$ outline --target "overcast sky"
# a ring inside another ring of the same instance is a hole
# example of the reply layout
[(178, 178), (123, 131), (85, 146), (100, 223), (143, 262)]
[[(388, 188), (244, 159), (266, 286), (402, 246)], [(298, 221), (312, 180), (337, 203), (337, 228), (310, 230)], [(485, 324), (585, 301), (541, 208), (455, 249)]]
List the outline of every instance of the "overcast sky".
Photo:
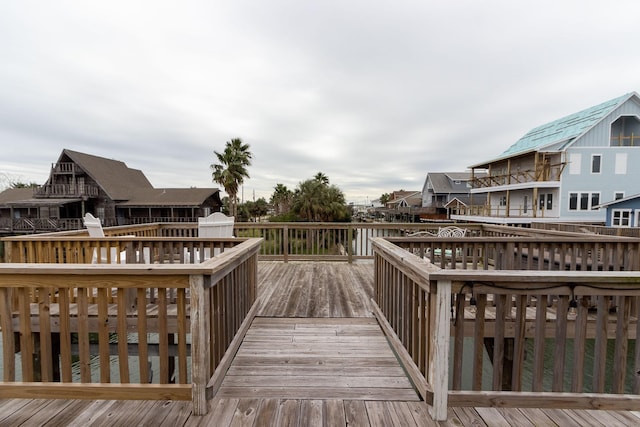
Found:
[(464, 171), (468, 166), (497, 156), (532, 128), (627, 93), (640, 90), (640, 1), (562, 0), (515, 1), (341, 0), (170, 1), (2, 0), (0, 8), (0, 174), (42, 184), (63, 148), (124, 161), (131, 168), (141, 169), (155, 187), (213, 187), (210, 165), (228, 140), (237, 137), (250, 144), (254, 159), (244, 190), (244, 198), (268, 197), (279, 182), (292, 189), (321, 170), (355, 203), (370, 202), (383, 193), (401, 189), (421, 190), (427, 172)]

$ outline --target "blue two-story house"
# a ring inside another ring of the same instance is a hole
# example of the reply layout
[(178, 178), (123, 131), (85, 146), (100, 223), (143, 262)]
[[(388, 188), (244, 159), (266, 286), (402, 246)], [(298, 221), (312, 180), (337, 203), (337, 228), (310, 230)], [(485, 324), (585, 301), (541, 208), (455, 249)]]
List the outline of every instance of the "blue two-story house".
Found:
[[(640, 98), (636, 92), (632, 92), (533, 129), (496, 158), (470, 166), (473, 174), (470, 205), (451, 216), (451, 219), (503, 224), (527, 224), (533, 222), (569, 222), (605, 224), (606, 214), (605, 209), (595, 209), (598, 205), (640, 193)], [(487, 176), (479, 176), (479, 171)]]

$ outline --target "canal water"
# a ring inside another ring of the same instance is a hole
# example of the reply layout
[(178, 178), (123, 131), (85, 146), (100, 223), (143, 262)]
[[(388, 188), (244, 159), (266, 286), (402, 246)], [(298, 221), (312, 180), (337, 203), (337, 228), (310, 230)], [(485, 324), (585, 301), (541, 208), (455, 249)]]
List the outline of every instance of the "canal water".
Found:
[[(462, 390), (470, 390), (472, 385), (473, 347), (473, 338), (465, 338), (464, 345), (465, 350), (463, 358)], [(587, 340), (585, 360), (584, 382), (584, 393), (592, 392), (594, 355), (594, 349), (595, 339)], [(545, 367), (544, 390), (550, 392), (553, 378), (552, 373), (554, 362), (554, 339), (547, 339), (545, 343)], [(523, 381), (523, 390), (530, 391), (532, 386), (533, 356), (534, 346), (533, 340), (527, 339)], [(571, 391), (572, 371), (574, 356), (573, 341), (568, 339), (567, 344), (565, 366), (564, 391)], [(635, 341), (630, 340), (627, 358), (627, 380), (624, 393), (633, 393)], [(613, 372), (614, 341), (609, 339), (607, 352), (605, 391), (610, 392), (612, 384)], [(485, 349), (483, 359), (483, 390), (490, 390), (492, 383), (492, 369), (489, 356)], [(129, 356), (130, 370), (130, 383), (139, 383), (139, 357), (135, 356)], [(151, 366), (152, 383), (159, 383), (159, 366), (160, 362), (158, 356), (150, 356), (148, 362)], [(110, 372), (112, 384), (120, 382), (117, 356), (111, 356), (110, 361), (111, 368)], [(91, 362), (92, 383), (100, 382), (100, 369), (98, 357), (92, 355)], [(72, 364), (73, 382), (80, 382), (80, 363), (76, 361)], [(20, 354), (15, 354), (16, 370), (16, 381), (21, 381)], [(158, 343), (158, 338), (157, 334), (148, 334), (148, 343)], [(2, 350), (0, 351), (0, 380), (3, 376)], [(131, 343), (136, 342), (137, 338), (134, 334), (128, 338)], [(452, 374), (452, 360), (450, 360), (450, 382)], [(190, 372), (190, 358), (188, 358), (188, 371)], [(453, 343), (450, 351), (453, 352)]]
[[(128, 359), (129, 361), (129, 383), (140, 383), (139, 357), (136, 355), (130, 355)], [(157, 356), (149, 356), (147, 362), (150, 367), (150, 371), (151, 381), (146, 382), (159, 383), (160, 376), (159, 372), (160, 366), (160, 358)], [(90, 359), (91, 373), (91, 382), (96, 383), (100, 382), (100, 367), (98, 355), (92, 355)], [(114, 355), (110, 357), (110, 375), (112, 383), (120, 383), (120, 375), (118, 361), (118, 356)], [(72, 378), (73, 382), (80, 382), (80, 363), (76, 355), (72, 364)], [(22, 381), (21, 366), (21, 354), (14, 354), (16, 370), (16, 381)], [(4, 376), (3, 367), (2, 336), (2, 332), (0, 332), (0, 381)], [(149, 333), (147, 336), (147, 342), (151, 344), (159, 342), (157, 333)], [(130, 334), (128, 337), (128, 343), (137, 343), (137, 334)], [(188, 372), (190, 373), (191, 358), (188, 356), (187, 363)]]

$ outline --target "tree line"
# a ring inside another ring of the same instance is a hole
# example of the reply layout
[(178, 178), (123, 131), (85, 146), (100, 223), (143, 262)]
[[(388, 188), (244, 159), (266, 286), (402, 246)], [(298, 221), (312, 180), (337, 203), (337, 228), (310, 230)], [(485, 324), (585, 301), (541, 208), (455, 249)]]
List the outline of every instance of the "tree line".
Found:
[(347, 205), (343, 192), (335, 185), (330, 184), (329, 177), (320, 171), (312, 178), (300, 182), (296, 188), (291, 190), (281, 183), (276, 184), (269, 201), (263, 198), (238, 205), (238, 192), (244, 182), (245, 178), (250, 178), (248, 168), (251, 164), (252, 156), (249, 144), (243, 143), (239, 137), (226, 142), (224, 152), (213, 151), (218, 162), (211, 165), (213, 181), (223, 186), (227, 194), (228, 213), (240, 221), (253, 218), (258, 220), (263, 216), (269, 215), (269, 221), (290, 222), (298, 221), (319, 222), (347, 222), (351, 220), (351, 210)]

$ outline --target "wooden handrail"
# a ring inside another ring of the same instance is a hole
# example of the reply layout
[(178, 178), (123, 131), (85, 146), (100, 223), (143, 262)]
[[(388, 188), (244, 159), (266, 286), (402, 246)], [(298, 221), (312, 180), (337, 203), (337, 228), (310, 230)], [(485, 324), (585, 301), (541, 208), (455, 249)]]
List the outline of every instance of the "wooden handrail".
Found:
[[(0, 326), (2, 330), (3, 374), (0, 391), (4, 397), (53, 398), (129, 399), (136, 390), (143, 399), (192, 399), (195, 413), (206, 413), (207, 385), (256, 301), (257, 257), (262, 239), (235, 239), (234, 243), (218, 255), (200, 263), (122, 264), (0, 263)], [(154, 353), (158, 355), (160, 377), (149, 384), (148, 356)], [(133, 361), (137, 367), (137, 384), (131, 384)], [(88, 366), (95, 363), (100, 379), (94, 378)], [(157, 334), (158, 342), (154, 344), (147, 342), (148, 333)], [(77, 371), (72, 362), (72, 354), (79, 354), (79, 363)], [(16, 366), (14, 355), (20, 351), (20, 363)], [(133, 344), (128, 339), (132, 334), (137, 338)], [(65, 242), (73, 249), (73, 239)], [(131, 353), (131, 345), (135, 345), (135, 353)], [(70, 340), (77, 336), (77, 345)], [(187, 361), (191, 357), (191, 372)], [(120, 379), (114, 382), (115, 372)], [(34, 255), (26, 249), (27, 256)], [(176, 384), (171, 383), (174, 374)]]
[[(473, 405), (522, 406), (523, 396), (535, 396), (533, 406), (542, 407), (607, 409), (634, 409), (640, 402), (640, 383), (634, 374), (640, 366), (628, 366), (627, 359), (630, 344), (636, 344), (635, 355), (640, 351), (640, 328), (638, 322), (638, 302), (640, 298), (640, 273), (636, 262), (634, 271), (561, 271), (441, 269), (415, 254), (410, 245), (402, 247), (401, 239), (375, 239), (375, 311), (397, 345), (396, 349), (426, 401), (431, 404), (433, 419), (446, 419), (446, 406), (466, 406), (474, 395)], [(619, 255), (625, 250), (624, 242), (635, 240), (617, 239)], [(584, 374), (588, 366), (593, 367), (593, 377), (590, 381)], [(432, 238), (431, 241), (447, 241), (455, 252), (452, 240)], [(584, 356), (590, 351), (594, 358), (590, 365)], [(464, 383), (462, 372), (469, 372), (469, 383)], [(491, 370), (491, 380), (484, 379), (482, 373)], [(490, 360), (486, 359), (485, 348), (490, 344)], [(453, 364), (451, 377), (448, 372), (450, 357)], [(545, 348), (552, 349), (552, 356), (545, 356)], [(611, 373), (604, 370), (608, 363), (613, 367)], [(604, 264), (610, 266), (625, 264), (621, 262)], [(571, 399), (566, 399), (566, 392), (571, 392)], [(443, 255), (447, 246), (440, 246)]]

